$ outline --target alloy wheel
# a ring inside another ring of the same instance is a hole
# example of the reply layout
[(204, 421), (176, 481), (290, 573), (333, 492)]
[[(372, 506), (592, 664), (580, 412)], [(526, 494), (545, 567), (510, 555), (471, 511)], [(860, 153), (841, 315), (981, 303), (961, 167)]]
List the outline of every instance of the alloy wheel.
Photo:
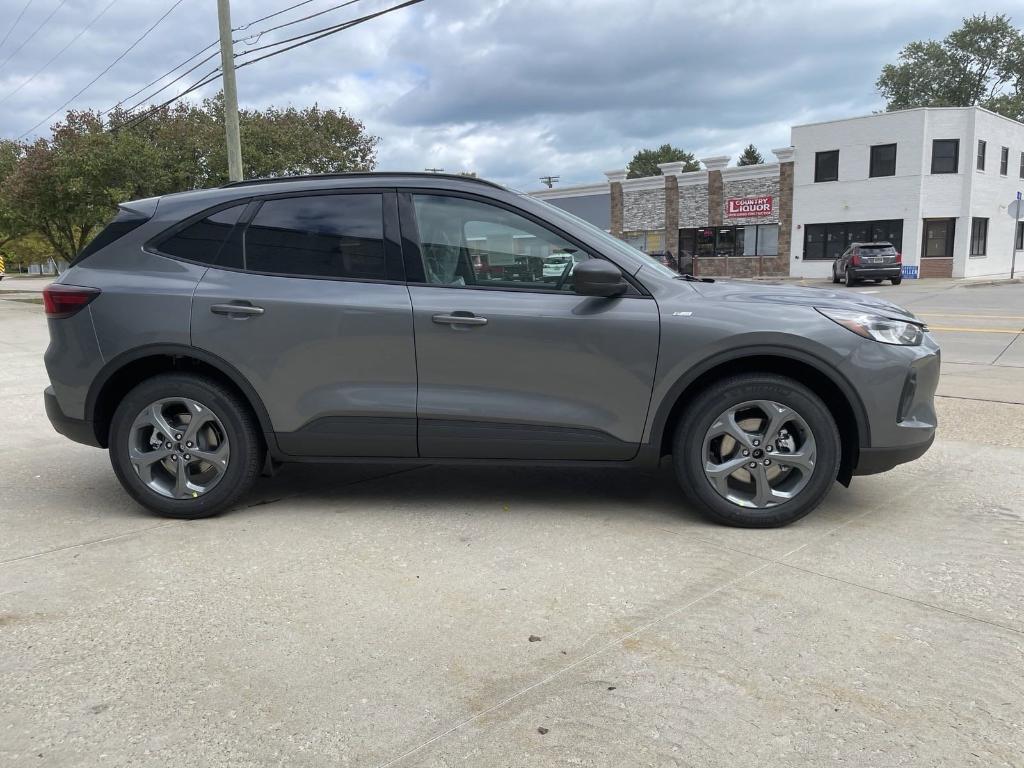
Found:
[(128, 437), (128, 456), (141, 481), (154, 492), (173, 499), (192, 499), (207, 493), (219, 483), (227, 470), (230, 458), (230, 447), (226, 431), (219, 417), (206, 406), (191, 398), (178, 397), (157, 400), (142, 410), (134, 420)]
[(704, 475), (718, 494), (731, 503), (748, 508), (766, 509), (793, 499), (806, 487), (813, 474), (816, 458), (816, 449), (813, 435), (804, 418), (791, 407), (769, 400), (755, 400), (741, 403), (730, 408), (713, 421), (704, 438), (702, 453)]

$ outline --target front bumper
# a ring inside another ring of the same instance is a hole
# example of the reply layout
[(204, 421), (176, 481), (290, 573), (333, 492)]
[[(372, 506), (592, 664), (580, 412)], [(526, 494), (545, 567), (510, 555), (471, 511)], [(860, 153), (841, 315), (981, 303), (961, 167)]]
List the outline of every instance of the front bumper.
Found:
[(924, 454), (933, 443), (937, 427), (934, 399), (940, 374), (941, 356), (939, 347), (927, 332), (921, 346), (906, 347), (882, 344), (866, 340), (841, 368), (858, 392), (867, 417), (867, 429), (861, 432), (858, 456), (851, 474), (864, 475), (888, 471), (899, 464), (915, 460)]
[(76, 442), (94, 447), (100, 447), (94, 428), (93, 422), (69, 417), (62, 411), (53, 388), (49, 386), (44, 391), (44, 401), (46, 414), (55, 430), (66, 437)]

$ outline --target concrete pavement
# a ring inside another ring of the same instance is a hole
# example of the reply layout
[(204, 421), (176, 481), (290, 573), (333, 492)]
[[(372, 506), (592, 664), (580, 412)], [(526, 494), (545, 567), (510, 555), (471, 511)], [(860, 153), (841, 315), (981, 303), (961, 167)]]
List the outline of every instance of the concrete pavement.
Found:
[(834, 491), (821, 509), (788, 529), (740, 531), (707, 524), (681, 498), (669, 474), (554, 469), (296, 465), (260, 482), (246, 506), (216, 519), (190, 523), (155, 519), (136, 507), (118, 487), (103, 452), (70, 443), (51, 431), (42, 410), (44, 324), (40, 306), (0, 298), (0, 764), (15, 766), (175, 765), (533, 766), (541, 765), (822, 766), (1021, 766), (1024, 753), (1024, 417), (1016, 333), (994, 334), (1023, 313), (1024, 285), (941, 289), (907, 283), (877, 288), (939, 326), (945, 355), (939, 440), (920, 461)]

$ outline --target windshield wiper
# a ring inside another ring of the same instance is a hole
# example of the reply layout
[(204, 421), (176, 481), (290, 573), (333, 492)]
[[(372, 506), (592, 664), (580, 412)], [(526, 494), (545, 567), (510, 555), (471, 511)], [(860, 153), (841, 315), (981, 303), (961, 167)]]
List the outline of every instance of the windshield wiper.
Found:
[(702, 277), (696, 277), (690, 274), (681, 274), (674, 277), (673, 279), (679, 279), (686, 280), (690, 282), (713, 283), (716, 281), (712, 278)]

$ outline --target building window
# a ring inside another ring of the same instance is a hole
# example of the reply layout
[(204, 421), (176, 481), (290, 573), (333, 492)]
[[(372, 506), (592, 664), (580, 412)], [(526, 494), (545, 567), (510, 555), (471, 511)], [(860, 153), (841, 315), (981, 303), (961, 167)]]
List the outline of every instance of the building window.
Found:
[(843, 253), (852, 243), (883, 242), (891, 243), (897, 251), (902, 251), (903, 219), (814, 224), (807, 224), (804, 228), (804, 260), (833, 260)]
[(649, 254), (663, 252), (665, 248), (664, 230), (640, 230), (638, 231), (629, 231), (622, 234), (621, 239), (635, 248)]
[(958, 173), (959, 139), (935, 139), (933, 143), (931, 174)]
[(1008, 175), (1009, 151), (1009, 147), (1001, 147), (1000, 170), (1000, 174), (1004, 176)]
[(713, 227), (679, 229), (679, 255), (683, 257), (688, 256), (707, 257), (772, 256), (778, 255), (778, 224), (764, 224), (760, 225), (744, 225), (724, 227)]
[(1020, 161), (1019, 177), (1024, 179), (1024, 152), (1021, 152)]
[(896, 156), (897, 144), (887, 144), (885, 145), (878, 145), (870, 147), (870, 168), (869, 173), (870, 177), (875, 177), (894, 176), (896, 172)]
[(947, 258), (952, 257), (955, 231), (955, 219), (934, 219), (924, 221), (924, 234), (922, 250), (922, 256), (926, 258)]
[(987, 233), (989, 220), (986, 218), (973, 217), (972, 222), (970, 245), (970, 256), (985, 256), (987, 248)]
[(817, 152), (815, 156), (815, 182), (838, 181), (839, 150), (831, 150), (833, 151)]
[(1015, 250), (1024, 250), (1024, 221), (1018, 222), (1017, 221), (1015, 239)]
[(932, 173), (959, 173), (959, 138), (936, 138), (932, 143)]
[(985, 167), (987, 144), (985, 140), (978, 140), (977, 149), (977, 155), (976, 166), (977, 170), (984, 171)]

